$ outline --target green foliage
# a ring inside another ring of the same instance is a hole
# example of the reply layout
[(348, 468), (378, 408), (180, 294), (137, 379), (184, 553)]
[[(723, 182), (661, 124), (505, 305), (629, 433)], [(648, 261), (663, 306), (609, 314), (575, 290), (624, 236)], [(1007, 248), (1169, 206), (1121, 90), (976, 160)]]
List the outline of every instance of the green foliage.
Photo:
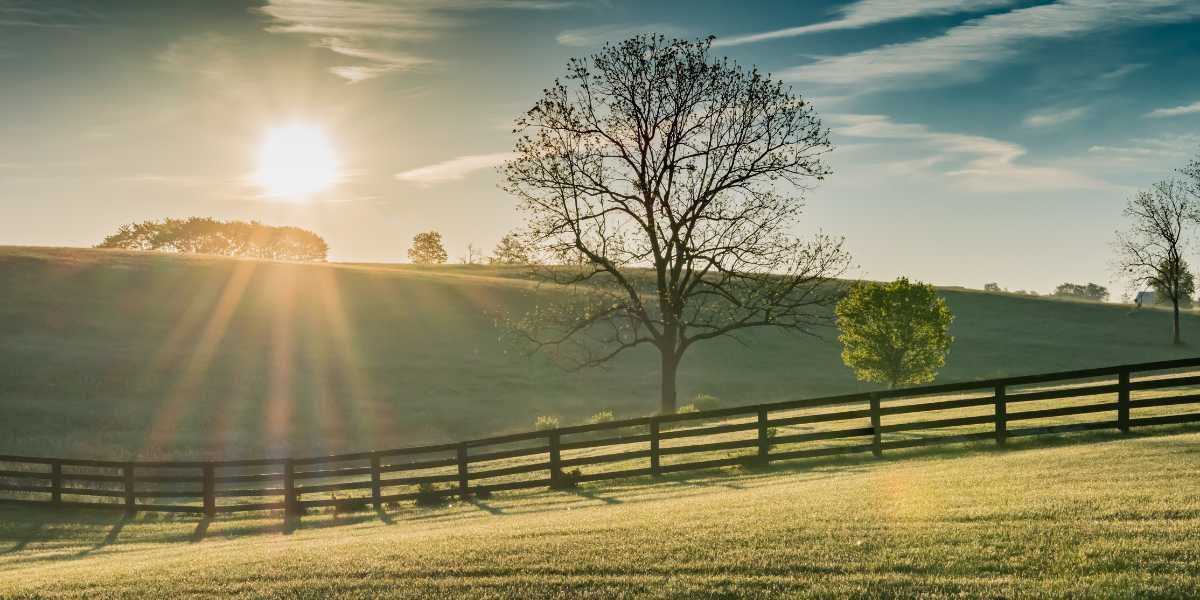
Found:
[(675, 412), (677, 414), (695, 413), (700, 411), (695, 404), (691, 403), (679, 406)]
[(608, 423), (614, 421), (614, 412), (611, 410), (603, 410), (592, 415), (588, 420), (588, 424), (595, 424)]
[(932, 286), (900, 278), (890, 283), (861, 282), (854, 284), (835, 310), (843, 349), (842, 356), (844, 363), (854, 371), (860, 380), (887, 384), (893, 388), (899, 385), (925, 383), (933, 380), (938, 370), (943, 366), (952, 340), (949, 329), (953, 317), (945, 302)]
[(1080, 284), (1066, 283), (1060, 284), (1056, 289), (1053, 296), (1075, 298), (1085, 300), (1101, 302), (1107, 301), (1110, 295), (1106, 287), (1093, 283), (1089, 283), (1085, 285)]
[(539, 431), (555, 429), (560, 426), (560, 420), (558, 416), (552, 415), (542, 415), (537, 417), (534, 428)]
[(193, 217), (185, 219), (168, 219), (122, 225), (115, 234), (108, 236), (96, 248), (153, 251), (163, 251), (270, 259), (275, 260), (322, 261), (326, 259), (328, 247), (325, 241), (315, 233), (301, 228), (268, 226), (255, 221), (218, 221), (212, 218)]
[(415, 235), (411, 246), (408, 251), (408, 257), (413, 263), (427, 265), (443, 264), (447, 261), (448, 256), (442, 242), (441, 234), (435, 230)]
[(700, 411), (700, 412), (718, 409), (721, 403), (719, 398), (710, 394), (700, 393), (694, 397), (690, 405), (694, 407), (696, 411)]

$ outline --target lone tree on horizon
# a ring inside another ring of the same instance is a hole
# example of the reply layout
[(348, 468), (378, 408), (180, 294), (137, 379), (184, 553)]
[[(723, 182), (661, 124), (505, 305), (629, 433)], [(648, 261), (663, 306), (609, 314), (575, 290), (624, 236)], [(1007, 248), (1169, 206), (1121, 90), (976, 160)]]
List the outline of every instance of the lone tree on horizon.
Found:
[(821, 157), (831, 150), (827, 132), (809, 103), (767, 75), (710, 54), (711, 38), (689, 41), (647, 35), (608, 45), (590, 57), (570, 60), (567, 71), (517, 123), (516, 157), (505, 165), (506, 189), (518, 197), (525, 219), (524, 237), (540, 263), (558, 265), (534, 270), (541, 280), (566, 286), (555, 303), (543, 304), (510, 325), (535, 350), (548, 351), (569, 369), (598, 366), (631, 349), (646, 345), (658, 351), (661, 372), (660, 411), (671, 414), (676, 408), (676, 375), (683, 355), (697, 343), (767, 326), (806, 334), (830, 319), (827, 308), (840, 292), (831, 279), (845, 272), (849, 261), (841, 239), (820, 234), (804, 240), (792, 233), (801, 213), (803, 191), (831, 173)]
[(1117, 233), (1116, 249), (1118, 253), (1117, 268), (1137, 285), (1149, 285), (1171, 303), (1173, 309), (1172, 340), (1175, 345), (1182, 344), (1180, 329), (1180, 303), (1192, 292), (1188, 288), (1192, 279), (1187, 269), (1183, 254), (1190, 239), (1196, 214), (1196, 203), (1183, 181), (1172, 178), (1155, 183), (1149, 191), (1139, 191), (1128, 204), (1124, 212), (1131, 222), (1127, 231)]
[(413, 238), (412, 244), (407, 253), (409, 258), (413, 263), (425, 265), (442, 264), (447, 261), (448, 255), (442, 243), (441, 234), (435, 230), (416, 234)]
[(854, 371), (859, 380), (886, 384), (890, 387), (931, 382), (944, 363), (953, 339), (949, 332), (953, 317), (945, 302), (931, 285), (900, 278), (890, 283), (863, 282), (854, 284), (847, 295), (836, 307), (843, 362)]

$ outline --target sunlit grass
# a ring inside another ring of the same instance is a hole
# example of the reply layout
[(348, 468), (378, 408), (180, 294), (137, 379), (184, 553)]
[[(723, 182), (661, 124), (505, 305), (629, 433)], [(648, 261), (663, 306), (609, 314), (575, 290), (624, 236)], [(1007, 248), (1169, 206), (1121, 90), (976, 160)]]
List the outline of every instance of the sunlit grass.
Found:
[(49, 594), (83, 598), (130, 595), (153, 597), (248, 595), (259, 597), (520, 597), (743, 597), (916, 596), (1064, 597), (1189, 596), (1199, 583), (1200, 488), (1192, 485), (1200, 460), (1200, 434), (1170, 428), (1155, 435), (1098, 433), (1039, 441), (1016, 441), (1007, 449), (897, 451), (879, 461), (868, 457), (821, 461), (763, 471), (741, 469), (585, 486), (574, 492), (512, 493), (431, 510), (407, 506), (338, 516), (327, 512), (307, 516), (289, 533), (277, 514), (216, 519), (200, 532), (195, 518), (141, 516), (124, 523), (118, 515), (59, 515), (6, 509), (0, 529), (0, 591), (11, 597)]

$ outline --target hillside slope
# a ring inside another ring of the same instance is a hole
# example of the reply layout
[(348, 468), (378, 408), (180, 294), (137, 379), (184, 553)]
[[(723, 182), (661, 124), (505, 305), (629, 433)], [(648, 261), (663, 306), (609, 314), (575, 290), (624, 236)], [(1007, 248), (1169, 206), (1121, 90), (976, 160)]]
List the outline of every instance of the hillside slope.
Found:
[[(657, 361), (648, 353), (630, 354), (608, 369), (566, 374), (543, 361), (507, 352), (494, 325), (495, 314), (524, 311), (536, 297), (529, 284), (508, 271), (466, 267), (422, 268), (399, 266), (307, 265), (72, 249), (0, 248), (0, 415), (0, 452), (120, 457), (222, 457), (287, 453), (310, 454), (395, 446), (528, 428), (538, 414), (561, 414), (564, 423), (578, 422), (605, 408), (625, 417), (648, 413), (656, 407)], [(1187, 356), (1189, 351), (1166, 344), (1170, 316), (1155, 311), (948, 290), (944, 293), (956, 317), (952, 330), (956, 340), (940, 380), (946, 381)], [(686, 357), (680, 374), (681, 396), (712, 393), (729, 405), (863, 390), (842, 364), (832, 330), (824, 341), (766, 331), (744, 336), (745, 346), (731, 340), (699, 345)], [(1200, 322), (1190, 314), (1184, 321), (1185, 338)]]
[(58, 515), (0, 508), (0, 598), (231, 597), (292, 598), (605, 598), (638, 597), (686, 598), (975, 597), (1004, 598), (1193, 597), (1200, 584), (1200, 499), (1193, 479), (1200, 465), (1200, 435), (1193, 431), (1164, 435), (1102, 433), (1090, 436), (1091, 443), (1041, 447), (1015, 443), (1008, 451), (896, 453), (882, 460), (863, 459), (760, 472), (733, 472), (585, 487), (577, 491), (507, 494), (441, 509), (391, 508), (385, 513), (307, 515), (298, 530), (285, 532), (277, 515), (224, 518), (200, 524), (193, 518), (145, 515), (123, 522), (119, 515)]

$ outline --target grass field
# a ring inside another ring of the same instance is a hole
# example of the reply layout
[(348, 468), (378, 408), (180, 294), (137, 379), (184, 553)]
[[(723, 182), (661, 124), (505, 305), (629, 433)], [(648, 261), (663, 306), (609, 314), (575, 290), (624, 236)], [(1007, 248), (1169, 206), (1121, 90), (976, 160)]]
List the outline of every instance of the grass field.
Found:
[(286, 531), (278, 515), (223, 518), (202, 525), (195, 519), (142, 515), (126, 522), (119, 515), (60, 515), (17, 509), (0, 510), (0, 598), (224, 597), (235, 594), (267, 598), (379, 597), (559, 598), (616, 597), (1060, 597), (1191, 597), (1200, 585), (1200, 488), (1193, 483), (1200, 464), (1200, 433), (1169, 429), (1125, 435), (1106, 432), (1011, 444), (1007, 450), (954, 448), (890, 453), (882, 460), (850, 459), (755, 471), (733, 470), (584, 487), (574, 492), (513, 493), (437, 509), (399, 508), (382, 513), (322, 514), (304, 517), (298, 529)]
[[(613, 409), (618, 418), (645, 415), (656, 407), (657, 361), (645, 354), (628, 355), (609, 370), (571, 374), (507, 350), (494, 323), (495, 315), (523, 311), (542, 294), (511, 269), (358, 265), (307, 265), (72, 249), (0, 248), (0, 437), (0, 451), (105, 458), (174, 458), (315, 454), (400, 446), (529, 428), (538, 414), (560, 414), (564, 424), (581, 422), (600, 409)], [(955, 316), (955, 345), (939, 380), (947, 381), (1188, 356), (1191, 350), (1167, 345), (1169, 315), (1160, 311), (945, 290)], [(729, 340), (698, 346), (686, 358), (679, 378), (683, 398), (702, 392), (718, 395), (726, 405), (798, 398), (865, 389), (842, 364), (832, 330), (824, 341), (764, 331), (747, 337), (745, 346)], [(1184, 319), (1185, 337), (1200, 321), (1190, 314)]]

